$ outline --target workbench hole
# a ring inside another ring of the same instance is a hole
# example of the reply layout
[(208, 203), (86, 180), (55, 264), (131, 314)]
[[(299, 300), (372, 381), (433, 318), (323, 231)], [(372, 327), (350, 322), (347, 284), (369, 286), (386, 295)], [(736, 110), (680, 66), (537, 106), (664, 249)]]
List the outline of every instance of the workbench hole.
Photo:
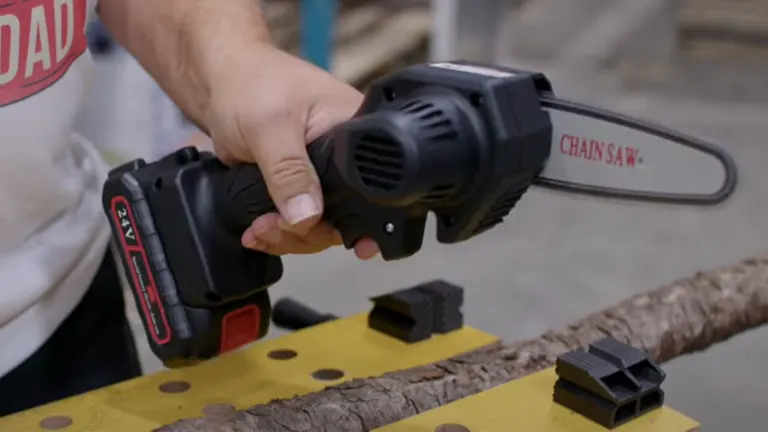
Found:
[(444, 424), (437, 427), (434, 432), (470, 432), (472, 431), (468, 428), (462, 425), (458, 424)]
[(340, 370), (336, 369), (320, 369), (315, 371), (310, 375), (317, 380), (326, 381), (332, 381), (340, 379), (344, 376), (344, 372)]
[(227, 403), (212, 403), (204, 406), (202, 410), (203, 414), (207, 417), (227, 417), (236, 414), (236, 408), (234, 405)]
[(188, 391), (191, 387), (190, 383), (183, 381), (169, 381), (164, 383), (159, 386), (159, 390), (164, 393), (182, 393)]
[(40, 421), (39, 425), (42, 429), (47, 430), (61, 430), (70, 426), (74, 423), (71, 417), (65, 416), (54, 416), (48, 417)]
[(288, 349), (280, 349), (276, 350), (268, 352), (268, 358), (276, 360), (286, 360), (294, 358), (299, 354), (296, 351)]

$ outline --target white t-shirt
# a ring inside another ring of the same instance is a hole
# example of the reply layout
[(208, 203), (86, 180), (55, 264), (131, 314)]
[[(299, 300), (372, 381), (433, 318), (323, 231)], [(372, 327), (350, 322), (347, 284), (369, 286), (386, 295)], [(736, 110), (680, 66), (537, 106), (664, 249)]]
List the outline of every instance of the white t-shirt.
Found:
[(86, 23), (94, 17), (96, 0), (6, 0), (0, 10), (0, 376), (6, 374), (32, 354), (44, 343), (79, 302), (90, 284), (103, 258), (109, 239), (107, 220), (101, 209), (101, 189), (108, 167), (94, 147), (74, 131), (75, 120), (87, 90), (92, 63), (85, 32)]

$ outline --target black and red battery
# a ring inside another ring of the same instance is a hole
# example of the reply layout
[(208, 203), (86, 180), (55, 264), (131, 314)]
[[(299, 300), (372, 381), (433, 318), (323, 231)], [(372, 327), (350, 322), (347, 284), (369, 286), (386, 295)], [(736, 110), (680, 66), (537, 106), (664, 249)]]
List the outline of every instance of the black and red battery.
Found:
[[(185, 193), (190, 190), (205, 191), (205, 186), (198, 183), (206, 177), (185, 175), (183, 167), (192, 162), (219, 164), (215, 157), (201, 162), (206, 156), (189, 147), (147, 166), (140, 160), (113, 169), (105, 185), (104, 204), (108, 211), (113, 232), (113, 247), (130, 285), (153, 353), (168, 367), (180, 367), (225, 353), (259, 339), (267, 333), (271, 315), (271, 302), (266, 288), (282, 277), (281, 259), (240, 247), (240, 233), (207, 211), (213, 203), (214, 193)], [(242, 287), (256, 287), (250, 291)]]

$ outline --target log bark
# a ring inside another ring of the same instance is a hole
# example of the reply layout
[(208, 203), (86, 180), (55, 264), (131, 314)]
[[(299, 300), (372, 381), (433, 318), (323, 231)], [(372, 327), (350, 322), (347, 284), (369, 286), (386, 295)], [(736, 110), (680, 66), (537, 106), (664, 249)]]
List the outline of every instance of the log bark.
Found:
[(588, 316), (565, 328), (547, 332), (538, 338), (508, 344), (498, 343), (438, 363), (390, 373), (377, 378), (357, 379), (314, 393), (255, 406), (228, 416), (183, 420), (161, 428), (156, 432), (253, 432), (366, 431), (392, 423), (552, 366), (558, 355), (573, 349), (587, 347), (590, 343), (609, 335), (646, 351), (659, 362), (700, 351), (768, 321), (768, 254), (747, 259), (735, 265), (699, 273), (645, 293), (636, 295), (614, 306)]

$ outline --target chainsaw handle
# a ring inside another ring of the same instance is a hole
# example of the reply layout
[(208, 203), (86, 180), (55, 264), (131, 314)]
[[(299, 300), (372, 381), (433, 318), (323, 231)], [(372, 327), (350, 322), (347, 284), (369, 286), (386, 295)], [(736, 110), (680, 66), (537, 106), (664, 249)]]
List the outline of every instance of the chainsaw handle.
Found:
[[(423, 236), (423, 220), (420, 228), (417, 220), (415, 233), (411, 227), (413, 219), (407, 209), (385, 206), (374, 203), (352, 188), (346, 180), (334, 159), (335, 154), (343, 137), (343, 129), (339, 135), (330, 134), (315, 141), (307, 147), (309, 158), (319, 178), (322, 187), (324, 206), (323, 218), (340, 232), (345, 247), (350, 250), (361, 238), (370, 238), (377, 242), (383, 260), (393, 260), (407, 257), (415, 253), (420, 249)], [(265, 213), (277, 212), (277, 208), (271, 198), (261, 170), (256, 164), (242, 164), (222, 173), (219, 179), (226, 201), (221, 204), (227, 208), (228, 219), (238, 231), (242, 232), (257, 218)], [(396, 232), (392, 227), (400, 227)], [(350, 169), (343, 165), (341, 169)]]
[[(223, 182), (227, 185), (228, 197), (237, 206), (236, 210), (233, 214), (239, 227), (251, 225), (252, 220), (264, 214), (278, 212), (277, 208), (271, 198), (263, 175), (259, 167), (254, 164), (240, 164), (223, 174)], [(329, 184), (331, 179), (325, 177), (332, 152), (330, 148), (324, 144), (325, 136), (307, 146), (307, 152), (310, 160), (324, 188), (325, 199), (332, 198), (334, 190), (340, 189), (333, 184)]]

